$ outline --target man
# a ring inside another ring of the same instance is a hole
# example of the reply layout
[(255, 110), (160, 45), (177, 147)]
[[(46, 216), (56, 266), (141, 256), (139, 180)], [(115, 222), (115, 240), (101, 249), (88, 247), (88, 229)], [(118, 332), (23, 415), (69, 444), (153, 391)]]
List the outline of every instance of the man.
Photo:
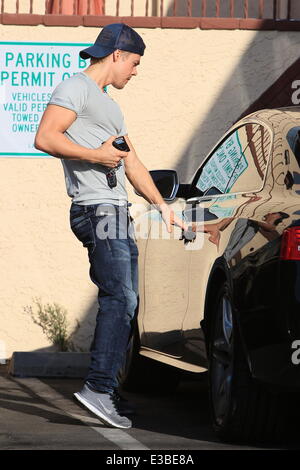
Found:
[[(36, 148), (62, 159), (68, 195), (72, 198), (70, 217), (72, 231), (88, 250), (91, 280), (99, 287), (99, 308), (91, 351), (91, 365), (82, 391), (74, 394), (78, 401), (95, 414), (107, 425), (120, 428), (130, 428), (132, 423), (123, 413), (117, 389), (118, 385), (117, 374), (123, 364), (137, 304), (138, 289), (137, 276), (137, 247), (132, 236), (125, 184), (125, 174), (133, 186), (149, 202), (155, 205), (160, 212), (169, 232), (175, 223), (181, 226), (182, 222), (171, 213), (153, 182), (148, 171), (139, 159), (128, 137), (122, 114), (119, 107), (105, 91), (108, 84), (118, 89), (123, 89), (130, 79), (137, 75), (137, 68), (144, 53), (145, 45), (142, 39), (132, 28), (122, 23), (107, 25), (103, 29), (92, 46), (80, 52), (82, 59), (91, 59), (89, 67), (58, 85), (53, 94), (42, 118), (35, 140)], [(117, 136), (125, 136), (130, 151), (119, 150), (112, 145)]]

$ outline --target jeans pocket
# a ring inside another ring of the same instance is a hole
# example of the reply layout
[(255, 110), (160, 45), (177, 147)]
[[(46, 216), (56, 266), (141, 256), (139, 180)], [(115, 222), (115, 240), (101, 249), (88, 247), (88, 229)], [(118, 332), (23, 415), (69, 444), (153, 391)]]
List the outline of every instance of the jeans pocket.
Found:
[(91, 222), (90, 217), (86, 217), (85, 215), (82, 215), (71, 218), (71, 229), (77, 238), (82, 243), (84, 247), (94, 249), (96, 245), (95, 237), (93, 227)]

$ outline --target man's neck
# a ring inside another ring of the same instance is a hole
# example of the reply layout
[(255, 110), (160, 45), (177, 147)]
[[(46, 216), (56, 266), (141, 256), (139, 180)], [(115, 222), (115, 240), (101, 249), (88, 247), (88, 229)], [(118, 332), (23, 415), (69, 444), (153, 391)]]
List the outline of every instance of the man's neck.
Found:
[(84, 72), (86, 74), (93, 80), (95, 81), (97, 85), (100, 89), (103, 93), (104, 91), (105, 86), (106, 86), (110, 84), (109, 75), (109, 68), (104, 64), (93, 64), (88, 67)]

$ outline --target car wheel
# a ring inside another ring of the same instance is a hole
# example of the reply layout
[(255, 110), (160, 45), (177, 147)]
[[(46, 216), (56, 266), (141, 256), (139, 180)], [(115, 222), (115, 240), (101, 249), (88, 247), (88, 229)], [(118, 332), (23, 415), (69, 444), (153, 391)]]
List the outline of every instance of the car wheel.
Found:
[(119, 373), (119, 382), (123, 389), (129, 391), (159, 393), (168, 393), (174, 391), (180, 382), (181, 374), (181, 370), (152, 359), (139, 355), (140, 345), (140, 340), (137, 323), (135, 326), (127, 350), (126, 359), (123, 367)]
[(214, 430), (222, 440), (240, 442), (276, 442), (281, 440), (284, 429), (283, 419), (284, 415), (280, 410), (279, 405), (282, 397), (268, 388), (257, 382), (251, 377), (248, 364), (245, 357), (241, 342), (228, 284), (224, 283), (219, 290), (213, 310), (212, 322), (210, 331), (209, 352), (209, 388), (211, 411)]

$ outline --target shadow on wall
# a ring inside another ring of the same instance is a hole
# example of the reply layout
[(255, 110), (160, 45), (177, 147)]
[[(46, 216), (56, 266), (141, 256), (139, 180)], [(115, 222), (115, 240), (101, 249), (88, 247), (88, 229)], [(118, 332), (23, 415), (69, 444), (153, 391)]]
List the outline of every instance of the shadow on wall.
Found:
[[(280, 32), (266, 31), (269, 40), (262, 42), (260, 36), (256, 34), (230, 75), (204, 118), (199, 124), (191, 136), (188, 143), (179, 157), (175, 168), (179, 175), (181, 183), (189, 183), (203, 159), (231, 125), (235, 123), (249, 106), (260, 97), (262, 93), (274, 83), (285, 71), (290, 65), (286, 52), (288, 48), (300, 43), (300, 35), (296, 33), (287, 41), (287, 37), (280, 37)], [(291, 82), (286, 87), (286, 105), (292, 106), (291, 98), (293, 91)], [(215, 77), (207, 77), (207, 80), (219, 80)], [(252, 112), (260, 108), (251, 109)]]
[[(178, 158), (177, 164), (174, 168), (178, 172), (181, 183), (188, 183), (199, 166), (204, 156), (224, 133), (262, 93), (267, 88), (283, 74), (290, 64), (286, 52), (287, 48), (300, 43), (300, 34), (291, 35), (288, 44), (286, 36), (281, 37), (278, 31), (275, 43), (273, 30), (265, 33), (269, 36), (269, 40), (262, 42), (258, 34), (254, 35), (253, 39), (228, 78), (220, 92), (216, 97), (213, 104), (208, 111), (205, 118), (200, 122), (191, 136), (188, 143)], [(91, 304), (87, 305), (85, 313), (82, 317), (81, 324), (73, 338), (74, 345), (80, 350), (88, 350), (93, 335), (97, 311), (97, 297)], [(263, 79), (268, 84), (265, 88), (257, 82), (257, 77), (262, 76), (261, 71), (262, 67), (265, 71)], [(207, 80), (216, 80), (219, 78), (208, 76)], [(42, 350), (51, 350), (51, 348), (45, 348)], [(74, 236), (74, 243), (78, 243)], [(86, 275), (88, 276), (88, 269)]]

